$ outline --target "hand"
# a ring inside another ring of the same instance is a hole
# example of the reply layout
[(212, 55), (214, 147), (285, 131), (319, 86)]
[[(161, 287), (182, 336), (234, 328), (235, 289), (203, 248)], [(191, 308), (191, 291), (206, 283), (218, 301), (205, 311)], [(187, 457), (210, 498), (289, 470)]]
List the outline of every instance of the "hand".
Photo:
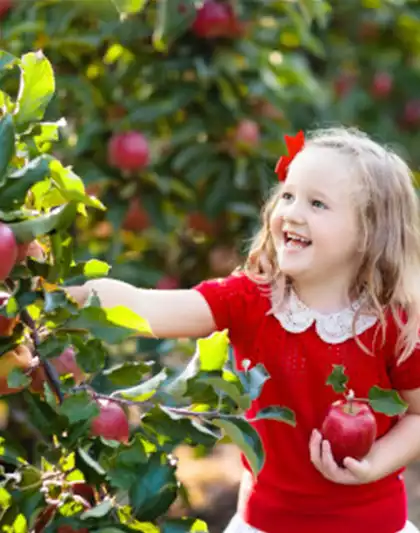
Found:
[(317, 430), (313, 430), (309, 444), (311, 461), (319, 472), (327, 479), (338, 484), (351, 485), (356, 485), (368, 483), (374, 481), (373, 471), (370, 462), (365, 458), (360, 461), (350, 457), (346, 457), (343, 462), (344, 467), (339, 466), (334, 459), (331, 450), (330, 444), (327, 440), (323, 440), (321, 433)]

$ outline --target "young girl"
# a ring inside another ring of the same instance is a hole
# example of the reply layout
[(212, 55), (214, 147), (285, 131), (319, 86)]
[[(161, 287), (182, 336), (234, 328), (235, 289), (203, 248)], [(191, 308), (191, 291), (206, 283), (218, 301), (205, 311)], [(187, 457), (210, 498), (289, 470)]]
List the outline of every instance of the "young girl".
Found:
[[(254, 479), (244, 458), (245, 471), (236, 514), (225, 533), (390, 533), (418, 531), (407, 519), (407, 504), (402, 473), (405, 466), (420, 456), (420, 350), (417, 346), (420, 321), (420, 264), (419, 207), (408, 166), (396, 155), (356, 130), (330, 129), (313, 133), (306, 141), (301, 134), (288, 141), (291, 155), (281, 158), (276, 170), (280, 181), (263, 211), (262, 228), (254, 240), (245, 267), (225, 279), (205, 281), (190, 290), (142, 290), (112, 279), (93, 280), (68, 292), (82, 303), (92, 289), (96, 291), (104, 308), (123, 304), (148, 319), (156, 337), (203, 337), (216, 330), (228, 329), (239, 369), (244, 359), (263, 363), (271, 376), (247, 416), (270, 404), (288, 405), (296, 413), (296, 428), (269, 419), (254, 423), (266, 449), (266, 462), (258, 478)], [(360, 461), (347, 457), (342, 468), (335, 463), (329, 445), (318, 432), (329, 405), (339, 397), (325, 382), (335, 364), (344, 365), (349, 379), (348, 385), (358, 397), (366, 397), (371, 386), (396, 389), (410, 406), (403, 418), (376, 414), (378, 438), (370, 452)]]

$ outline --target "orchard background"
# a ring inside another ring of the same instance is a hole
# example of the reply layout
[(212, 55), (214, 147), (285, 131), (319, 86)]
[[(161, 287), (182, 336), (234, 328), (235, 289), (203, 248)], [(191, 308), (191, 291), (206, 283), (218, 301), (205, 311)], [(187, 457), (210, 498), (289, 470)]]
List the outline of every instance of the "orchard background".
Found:
[[(420, 6), (417, 0), (219, 0), (122, 0), (0, 0), (0, 81), (2, 113), (0, 171), (25, 171), (26, 186), (13, 188), (11, 174), (0, 182), (0, 220), (14, 224), (30, 221), (29, 234), (15, 226), (17, 241), (38, 238), (41, 247), (24, 266), (16, 266), (3, 288), (14, 295), (5, 313), (16, 317), (13, 335), (0, 342), (3, 358), (28, 335), (40, 360), (51, 360), (64, 350), (71, 366), (41, 364), (28, 392), (27, 375), (13, 375), (17, 393), (1, 396), (1, 442), (13, 449), (2, 464), (6, 482), (0, 487), (0, 514), (3, 531), (99, 531), (115, 533), (134, 529), (147, 532), (204, 531), (201, 521), (175, 521), (175, 516), (205, 517), (211, 532), (221, 531), (233, 513), (240, 468), (237, 451), (229, 444), (214, 445), (220, 436), (206, 421), (197, 429), (180, 411), (156, 412), (129, 406), (130, 427), (135, 436), (134, 444), (120, 452), (99, 429), (100, 438), (76, 455), (77, 476), (71, 481), (96, 489), (79, 495), (75, 489), (61, 512), (50, 510), (66, 490), (54, 486), (45, 507), (30, 492), (46, 486), (52, 463), (74, 462), (70, 451), (96, 414), (80, 390), (73, 405), (62, 403), (58, 414), (54, 398), (71, 389), (63, 376), (72, 371), (71, 385), (80, 383), (88, 373), (92, 387), (104, 396), (152, 376), (153, 385), (123, 396), (143, 402), (151, 398), (182, 410), (186, 402), (173, 402), (173, 380), (197, 349), (195, 341), (160, 341), (133, 337), (116, 330), (112, 317), (99, 317), (95, 305), (79, 319), (68, 301), (69, 316), (56, 318), (64, 297), (57, 287), (107, 273), (138, 286), (163, 288), (189, 287), (205, 278), (226, 276), (243, 260), (247, 243), (259, 223), (259, 209), (275, 180), (273, 165), (284, 151), (283, 134), (335, 123), (358, 126), (380, 140), (392, 144), (419, 172), (420, 110)], [(213, 378), (245, 387), (244, 382), (217, 367), (209, 367), (203, 355), (194, 392), (189, 376), (194, 405), (214, 406), (223, 399), (226, 416), (231, 416), (240, 403), (234, 391)], [(143, 501), (126, 470), (138, 468), (165, 502)], [(420, 527), (420, 467), (408, 470), (412, 518)], [(178, 476), (186, 485), (176, 492), (171, 459), (162, 467), (156, 449), (179, 456)], [(89, 319), (89, 349), (83, 349), (84, 337), (62, 326), (70, 318), (78, 327)], [(50, 226), (40, 219), (58, 205), (69, 209)], [(27, 468), (20, 484), (15, 478), (21, 456), (38, 469)], [(63, 441), (55, 436), (65, 415), (72, 430)], [(21, 316), (25, 308), (40, 322), (36, 328)], [(125, 490), (129, 493), (117, 514), (115, 496)], [(125, 314), (134, 331), (145, 325)], [(48, 416), (57, 416), (55, 431), (47, 429)], [(125, 441), (127, 429), (123, 418), (118, 440)], [(36, 305), (37, 296), (48, 309), (44, 317)], [(212, 339), (217, 349), (227, 349), (222, 338)], [(150, 426), (160, 438), (152, 445)], [(61, 454), (47, 451), (52, 441)], [(226, 420), (219, 425), (229, 436)], [(14, 130), (6, 118), (14, 115)], [(90, 514), (80, 519), (81, 507)], [(110, 468), (111, 483), (103, 471)], [(36, 172), (27, 167), (32, 159)], [(79, 419), (74, 413), (86, 409)]]

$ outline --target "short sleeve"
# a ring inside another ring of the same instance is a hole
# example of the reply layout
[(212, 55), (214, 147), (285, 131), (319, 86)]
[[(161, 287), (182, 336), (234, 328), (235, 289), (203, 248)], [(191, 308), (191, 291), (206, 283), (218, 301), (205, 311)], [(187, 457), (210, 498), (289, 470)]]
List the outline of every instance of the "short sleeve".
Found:
[(410, 390), (420, 388), (420, 348), (416, 348), (409, 356), (406, 360), (399, 364), (397, 362), (397, 357), (395, 356), (392, 358), (389, 369), (389, 374), (392, 387), (397, 390)]
[[(418, 345), (408, 357), (404, 361), (399, 364), (398, 363), (399, 354), (396, 353), (396, 348), (399, 329), (393, 319), (387, 324), (390, 328), (388, 333), (386, 342), (388, 354), (388, 373), (392, 388), (398, 390), (412, 390), (420, 387), (420, 345)], [(405, 315), (402, 313), (402, 319), (405, 320)]]
[(236, 273), (225, 278), (208, 280), (201, 283), (192, 288), (196, 290), (204, 297), (211, 310), (217, 330), (221, 330), (228, 329), (232, 343), (240, 344), (254, 331), (259, 318), (264, 317), (264, 305), (267, 298), (264, 297), (260, 288), (243, 273)]

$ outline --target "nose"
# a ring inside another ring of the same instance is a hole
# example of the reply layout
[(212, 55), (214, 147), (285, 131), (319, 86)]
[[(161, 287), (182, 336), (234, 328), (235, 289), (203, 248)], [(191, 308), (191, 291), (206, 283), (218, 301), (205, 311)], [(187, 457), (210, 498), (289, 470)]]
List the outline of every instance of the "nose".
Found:
[(300, 202), (295, 200), (284, 207), (283, 214), (283, 218), (284, 222), (288, 222), (294, 224), (301, 225), (305, 223), (304, 209)]

